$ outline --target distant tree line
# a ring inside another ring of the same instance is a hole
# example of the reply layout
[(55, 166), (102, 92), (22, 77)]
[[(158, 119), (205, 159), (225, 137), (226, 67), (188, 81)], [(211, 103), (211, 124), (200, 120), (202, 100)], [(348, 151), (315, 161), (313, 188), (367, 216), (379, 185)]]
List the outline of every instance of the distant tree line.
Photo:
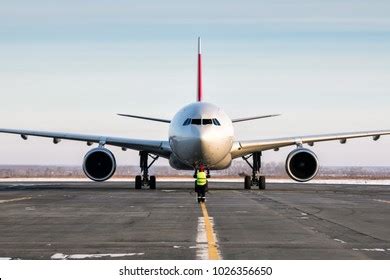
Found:
[[(0, 165), (0, 178), (80, 178), (85, 176), (80, 166), (46, 166), (24, 165)], [(346, 166), (338, 167), (320, 167), (318, 178), (359, 178), (382, 179), (390, 179), (390, 167), (368, 167)], [(233, 163), (231, 167), (225, 170), (213, 171), (210, 173), (215, 177), (233, 177), (251, 175), (251, 168), (244, 162), (237, 161)], [(262, 173), (267, 176), (273, 178), (288, 178), (283, 163), (268, 162), (263, 164)], [(188, 177), (193, 175), (193, 171), (187, 171), (175, 170), (168, 166), (155, 166), (150, 169), (150, 174), (167, 177), (179, 176)], [(118, 166), (114, 177), (131, 177), (139, 174), (140, 170), (138, 166)]]

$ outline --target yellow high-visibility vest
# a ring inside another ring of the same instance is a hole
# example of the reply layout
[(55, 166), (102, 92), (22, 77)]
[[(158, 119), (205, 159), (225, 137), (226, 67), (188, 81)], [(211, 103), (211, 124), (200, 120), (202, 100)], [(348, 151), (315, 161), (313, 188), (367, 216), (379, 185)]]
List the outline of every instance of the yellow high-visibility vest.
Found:
[(207, 173), (199, 171), (197, 174), (197, 185), (202, 186), (206, 184), (207, 183), (207, 179), (206, 174)]

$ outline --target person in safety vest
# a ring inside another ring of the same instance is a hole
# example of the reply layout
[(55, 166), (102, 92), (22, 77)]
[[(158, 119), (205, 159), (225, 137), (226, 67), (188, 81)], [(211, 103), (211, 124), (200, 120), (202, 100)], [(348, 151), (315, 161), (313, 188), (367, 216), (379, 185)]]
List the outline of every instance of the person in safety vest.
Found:
[(204, 170), (204, 166), (202, 165), (199, 166), (199, 171), (197, 172), (196, 181), (196, 189), (198, 196), (198, 202), (205, 202), (205, 194), (207, 186), (207, 176)]

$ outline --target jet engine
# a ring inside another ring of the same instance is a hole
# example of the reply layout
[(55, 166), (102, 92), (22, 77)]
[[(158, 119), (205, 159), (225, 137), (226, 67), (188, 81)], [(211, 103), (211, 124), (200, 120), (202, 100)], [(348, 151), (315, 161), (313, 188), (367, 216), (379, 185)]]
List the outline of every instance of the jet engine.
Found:
[(287, 174), (294, 180), (300, 182), (306, 182), (314, 178), (318, 171), (318, 161), (317, 157), (313, 151), (303, 148), (299, 148), (294, 150), (288, 155), (285, 166)]
[(84, 172), (88, 178), (95, 181), (100, 182), (107, 180), (112, 177), (115, 172), (116, 168), (116, 161), (114, 155), (108, 149), (99, 147), (100, 148), (95, 148), (91, 150), (85, 155), (83, 164), (83, 168)]

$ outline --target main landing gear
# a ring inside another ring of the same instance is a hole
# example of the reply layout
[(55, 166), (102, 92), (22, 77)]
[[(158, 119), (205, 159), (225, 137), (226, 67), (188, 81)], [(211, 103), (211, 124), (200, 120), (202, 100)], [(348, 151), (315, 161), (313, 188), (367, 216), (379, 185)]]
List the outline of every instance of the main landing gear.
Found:
[[(149, 154), (150, 153), (144, 151), (140, 151), (139, 153), (140, 159), (140, 163), (141, 173), (143, 174), (135, 176), (135, 189), (142, 189), (143, 186), (149, 186), (149, 188), (153, 190), (156, 189), (156, 177), (154, 176), (149, 176), (148, 171), (149, 169), (159, 157), (160, 156), (156, 156)], [(152, 161), (149, 165), (148, 162), (149, 156), (152, 160)]]
[[(250, 190), (252, 186), (258, 186), (259, 190), (264, 190), (266, 187), (266, 183), (265, 178), (264, 176), (260, 176), (261, 163), (261, 159), (262, 153), (260, 152), (256, 152), (251, 155), (242, 157), (252, 169), (252, 176), (245, 176), (245, 181), (244, 185), (245, 189), (246, 189)], [(248, 159), (251, 158), (252, 156), (253, 163), (251, 164)]]

